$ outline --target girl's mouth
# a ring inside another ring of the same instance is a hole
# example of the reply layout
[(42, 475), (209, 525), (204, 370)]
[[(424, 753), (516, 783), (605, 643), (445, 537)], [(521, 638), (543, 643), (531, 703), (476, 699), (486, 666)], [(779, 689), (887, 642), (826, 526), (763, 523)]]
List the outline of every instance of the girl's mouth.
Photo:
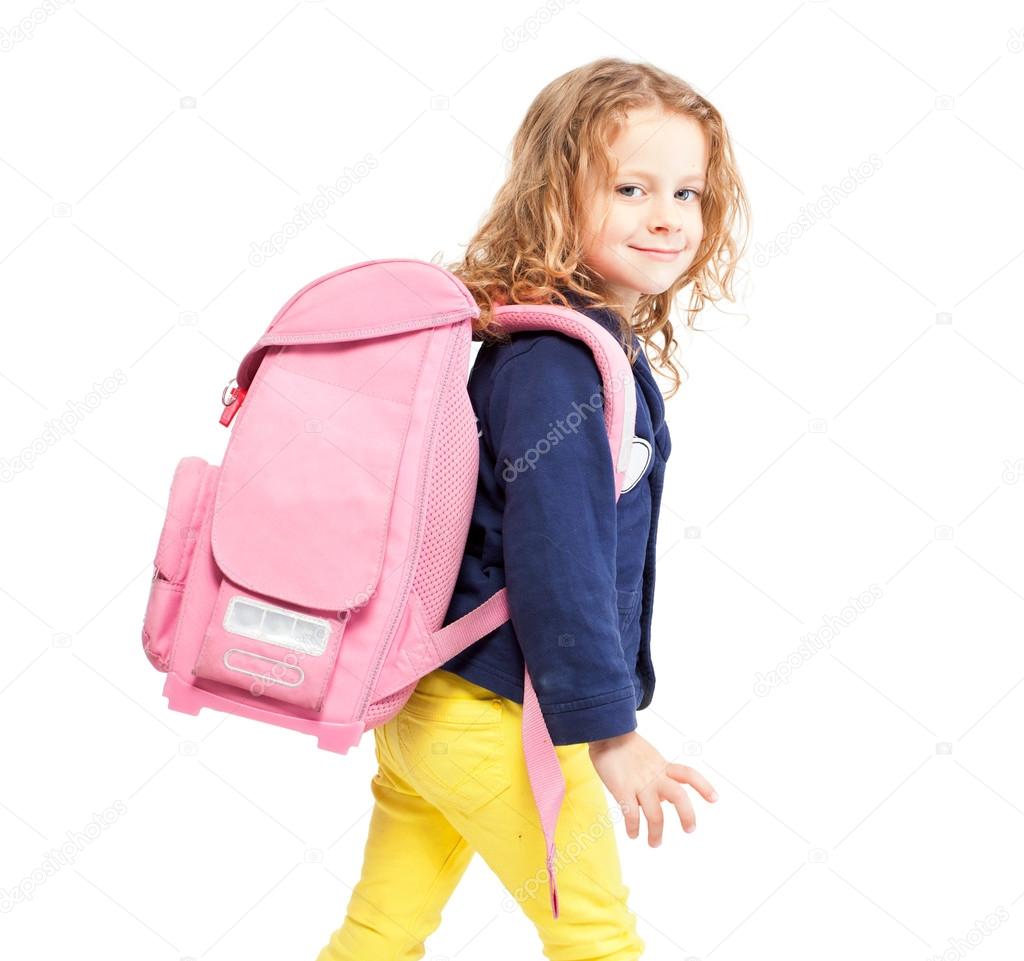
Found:
[(682, 251), (681, 249), (649, 248), (643, 248), (629, 245), (632, 249), (658, 260), (667, 262), (676, 259)]

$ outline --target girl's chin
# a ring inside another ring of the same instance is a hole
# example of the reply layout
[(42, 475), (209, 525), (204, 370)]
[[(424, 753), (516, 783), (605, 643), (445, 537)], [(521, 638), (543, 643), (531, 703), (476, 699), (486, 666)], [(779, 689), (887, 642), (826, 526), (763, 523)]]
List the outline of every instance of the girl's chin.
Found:
[(662, 294), (673, 286), (681, 275), (676, 271), (664, 272), (659, 275), (652, 271), (648, 271), (644, 274), (622, 282), (620, 286), (634, 291), (637, 295), (654, 296)]

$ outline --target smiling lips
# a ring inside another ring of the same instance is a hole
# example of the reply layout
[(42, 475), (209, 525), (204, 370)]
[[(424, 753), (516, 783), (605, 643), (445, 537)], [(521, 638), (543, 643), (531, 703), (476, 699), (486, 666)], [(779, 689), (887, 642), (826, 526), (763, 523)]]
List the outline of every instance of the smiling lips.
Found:
[(630, 245), (631, 248), (659, 260), (666, 261), (670, 261), (676, 258), (682, 252), (681, 249), (655, 248), (643, 248)]

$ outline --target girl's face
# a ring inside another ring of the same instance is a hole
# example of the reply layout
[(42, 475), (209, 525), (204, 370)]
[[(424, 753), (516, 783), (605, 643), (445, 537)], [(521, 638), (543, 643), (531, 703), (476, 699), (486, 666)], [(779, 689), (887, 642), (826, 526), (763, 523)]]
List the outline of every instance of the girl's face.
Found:
[(584, 262), (604, 277), (610, 292), (609, 301), (618, 301), (630, 318), (641, 294), (659, 294), (669, 288), (691, 264), (703, 236), (700, 195), (704, 187), (707, 163), (707, 143), (700, 125), (691, 118), (654, 107), (630, 112), (622, 129), (611, 144), (613, 165), (619, 164), (613, 183), (602, 188), (590, 182), (584, 213)]

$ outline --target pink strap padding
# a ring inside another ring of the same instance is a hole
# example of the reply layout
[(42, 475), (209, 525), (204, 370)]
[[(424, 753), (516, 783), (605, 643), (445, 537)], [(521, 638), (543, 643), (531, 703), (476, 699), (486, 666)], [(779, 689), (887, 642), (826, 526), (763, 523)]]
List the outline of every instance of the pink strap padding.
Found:
[[(553, 918), (559, 917), (557, 889), (555, 877), (555, 831), (565, 792), (564, 774), (548, 730), (527, 667), (524, 671), (524, 691), (522, 733), (526, 765), (533, 795), (539, 813), (545, 841), (546, 861)], [(510, 616), (507, 599), (507, 588), (502, 588), (476, 608), (430, 635), (436, 649), (436, 664), (442, 664), (507, 621)]]
[(579, 311), (552, 305), (501, 305), (493, 308), (493, 317), (498, 326), (506, 332), (546, 330), (560, 332), (584, 342), (592, 351), (603, 383), (603, 410), (615, 476), (616, 497), (621, 491), (629, 464), (636, 417), (636, 392), (632, 367), (616, 338), (598, 323)]

